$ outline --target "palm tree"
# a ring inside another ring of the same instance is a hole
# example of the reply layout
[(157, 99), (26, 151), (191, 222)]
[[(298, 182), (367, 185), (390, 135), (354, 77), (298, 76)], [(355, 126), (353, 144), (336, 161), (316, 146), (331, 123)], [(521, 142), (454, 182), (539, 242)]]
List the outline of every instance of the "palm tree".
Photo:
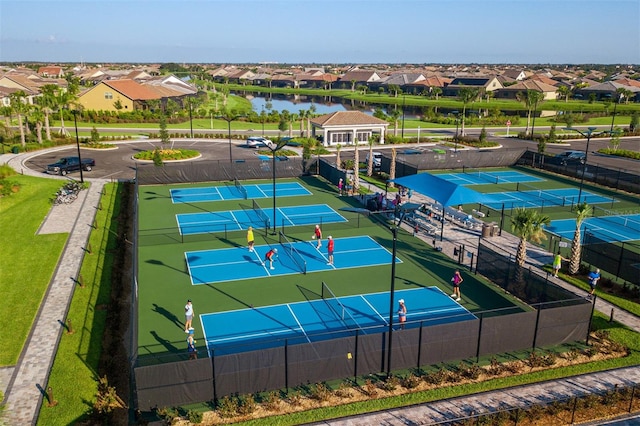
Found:
[(369, 137), (368, 142), (369, 150), (367, 168), (367, 176), (371, 177), (373, 174), (373, 148), (374, 144), (377, 140), (378, 136), (377, 135), (373, 135)]
[(39, 144), (43, 144), (42, 132), (43, 124), (45, 120), (46, 115), (43, 110), (45, 109), (39, 105), (34, 105), (32, 110), (31, 117), (35, 120), (36, 126), (36, 130), (37, 140)]
[(515, 209), (511, 221), (514, 232), (520, 239), (516, 255), (516, 264), (521, 267), (524, 267), (527, 254), (527, 242), (530, 241), (538, 243), (547, 238), (545, 237), (543, 225), (549, 225), (551, 221), (550, 217), (533, 209), (528, 209), (520, 207)]
[(353, 169), (354, 173), (353, 192), (354, 194), (358, 192), (359, 186), (359, 158), (358, 141), (357, 136), (354, 140), (354, 165)]
[(22, 147), (26, 147), (26, 141), (24, 128), (23, 121), (23, 114), (26, 110), (27, 106), (25, 102), (26, 94), (23, 90), (19, 90), (9, 95), (10, 101), (10, 105), (13, 112), (15, 112), (18, 118), (18, 123), (20, 134), (20, 138)]
[[(391, 180), (395, 179), (397, 153), (396, 148), (392, 148), (391, 151), (391, 160), (389, 176), (389, 180)], [(389, 182), (389, 187), (394, 187), (395, 185), (393, 182)]]
[(465, 125), (466, 109), (468, 104), (474, 102), (478, 97), (480, 92), (478, 88), (468, 87), (464, 87), (459, 90), (458, 94), (458, 98), (463, 104), (463, 109), (461, 117), (461, 126), (460, 135), (465, 137)]
[(398, 134), (399, 117), (401, 116), (401, 111), (396, 108), (398, 107), (396, 107), (387, 115), (394, 124), (394, 136), (397, 136)]
[(563, 86), (558, 87), (557, 92), (557, 94), (564, 98), (566, 103), (568, 100), (571, 94), (571, 88), (563, 85)]
[(588, 217), (591, 210), (589, 205), (585, 202), (576, 205), (574, 212), (576, 215), (576, 228), (574, 234), (572, 243), (569, 270), (571, 274), (575, 274), (579, 271), (581, 256), (581, 225), (585, 218)]
[(341, 150), (342, 146), (341, 144), (337, 144), (336, 149), (336, 166), (340, 171), (341, 167)]
[(50, 126), (49, 115), (53, 113), (56, 107), (56, 92), (61, 89), (57, 85), (51, 84), (47, 84), (41, 87), (41, 96), (37, 98), (38, 104), (42, 107), (42, 111), (45, 116), (44, 120), (46, 135), (47, 140), (52, 140), (51, 135)]
[(518, 92), (516, 95), (517, 100), (524, 103), (527, 108), (527, 124), (525, 132), (525, 135), (529, 134), (529, 126), (531, 118), (532, 112), (537, 105), (544, 97), (543, 93), (535, 90), (528, 90), (525, 92)]
[(439, 95), (443, 94), (442, 93), (442, 88), (438, 87), (432, 87), (431, 90), (432, 95), (435, 97), (435, 100), (438, 100)]

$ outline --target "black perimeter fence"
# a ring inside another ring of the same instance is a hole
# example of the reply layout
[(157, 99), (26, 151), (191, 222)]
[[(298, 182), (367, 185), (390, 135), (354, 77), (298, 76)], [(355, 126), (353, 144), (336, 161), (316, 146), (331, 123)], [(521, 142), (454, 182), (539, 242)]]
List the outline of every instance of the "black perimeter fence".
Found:
[(596, 233), (591, 232), (587, 229), (584, 234), (583, 238), (582, 255), (582, 261), (609, 273), (634, 285), (640, 286), (640, 241), (612, 243), (598, 237)]
[(560, 174), (581, 180), (584, 172), (584, 179), (590, 182), (614, 189), (640, 194), (640, 174), (629, 170), (621, 169), (615, 169), (600, 165), (592, 161), (587, 164), (586, 169), (583, 164), (573, 163), (564, 165), (557, 163), (552, 155), (541, 154), (527, 150), (518, 158), (517, 165), (524, 165)]
[[(170, 184), (221, 181), (233, 181), (235, 177), (242, 180), (257, 179), (273, 179), (273, 159), (263, 160), (257, 158), (248, 160), (237, 160), (233, 162), (222, 160), (209, 160), (169, 163), (158, 166), (152, 163), (138, 164), (136, 171), (136, 180), (139, 185)], [(315, 171), (315, 159), (306, 160), (292, 157), (285, 161), (279, 160), (275, 162), (275, 178), (289, 178), (302, 176), (310, 170)]]
[[(152, 354), (136, 353), (132, 360), (138, 408), (146, 411), (155, 407), (172, 406), (215, 400), (224, 396), (293, 388), (310, 383), (349, 378), (388, 371), (414, 368), (482, 356), (578, 341), (587, 339), (593, 306), (582, 298), (555, 286), (534, 271), (517, 268), (508, 254), (501, 253), (499, 248), (481, 243), (476, 270), (530, 305), (530, 309), (514, 308), (474, 313), (476, 319), (436, 325), (430, 321), (408, 324), (402, 332), (393, 331), (392, 346), (388, 347), (389, 333), (366, 334), (366, 330), (350, 330), (349, 336), (290, 346), (286, 340), (274, 342), (269, 349), (253, 350), (249, 347), (237, 347), (237, 353), (217, 354), (214, 347), (209, 353), (200, 353), (200, 359), (189, 360), (188, 353)], [(235, 179), (269, 179), (273, 177), (272, 160), (249, 160), (231, 163), (224, 161), (198, 161), (157, 166), (151, 164), (138, 166), (136, 184), (141, 185), (217, 181), (231, 181)], [(474, 168), (514, 165), (525, 150), (518, 149), (495, 152), (461, 151), (442, 154), (428, 152), (418, 155), (397, 155), (396, 178), (423, 170), (467, 167)], [(347, 183), (347, 173), (336, 169), (332, 161), (291, 159), (276, 162), (275, 177), (296, 177), (315, 172), (336, 185), (341, 176)], [(183, 238), (204, 238), (200, 236), (181, 237), (175, 230), (148, 230), (149, 235), (140, 235), (139, 244), (174, 243)], [(382, 157), (382, 171), (389, 171), (391, 159)], [(360, 226), (356, 218), (349, 218), (352, 226)], [(136, 342), (135, 330), (132, 336), (134, 347)]]
[(529, 304), (529, 310), (518, 307), (475, 313), (476, 319), (438, 324), (433, 320), (408, 323), (403, 331), (393, 331), (390, 358), (388, 332), (367, 334), (365, 330), (349, 329), (348, 336), (302, 344), (289, 345), (287, 340), (274, 340), (267, 349), (253, 350), (249, 347), (238, 346), (235, 353), (227, 347), (224, 354), (217, 354), (215, 348), (200, 354), (203, 358), (189, 361), (187, 353), (139, 356), (134, 370), (138, 407), (144, 411), (157, 407), (172, 406), (215, 400), (225, 396), (293, 388), (311, 383), (351, 378), (393, 370), (407, 369), (501, 353), (587, 340), (593, 306), (583, 298), (556, 286), (533, 271), (520, 269), (498, 248), (482, 243), (476, 271), (496, 281), (500, 286)]

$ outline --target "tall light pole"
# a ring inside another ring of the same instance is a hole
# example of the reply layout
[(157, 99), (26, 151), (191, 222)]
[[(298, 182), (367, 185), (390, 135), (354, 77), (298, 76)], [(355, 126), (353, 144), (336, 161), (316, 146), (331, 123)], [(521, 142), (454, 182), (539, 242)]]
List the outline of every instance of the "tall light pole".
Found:
[(616, 114), (617, 106), (621, 101), (624, 97), (624, 95), (619, 93), (618, 98), (614, 105), (614, 108), (612, 116), (612, 120), (610, 130), (611, 133), (613, 133), (615, 118)]
[(401, 138), (404, 139), (405, 121), (405, 111), (406, 99), (406, 95), (403, 94), (402, 114), (402, 121)]
[(286, 145), (286, 141), (281, 140), (276, 143), (269, 141), (267, 144), (267, 148), (271, 151), (272, 155), (272, 176), (273, 190), (272, 188), (273, 196), (273, 224), (272, 235), (276, 234), (277, 225), (276, 218), (276, 152)]
[(231, 126), (231, 122), (234, 121), (239, 118), (244, 117), (244, 115), (240, 115), (225, 113), (224, 115), (220, 115), (216, 117), (225, 121), (228, 123), (228, 130), (229, 152), (229, 158), (231, 164), (233, 162), (232, 153), (232, 149)]
[(457, 152), (458, 133), (459, 117), (459, 111), (457, 110), (455, 110), (450, 113), (454, 114), (456, 123), (456, 129), (454, 139), (454, 152), (458, 153)]
[(78, 133), (77, 120), (77, 115), (79, 111), (75, 109), (72, 112), (74, 119), (75, 132), (77, 148), (78, 159), (80, 167), (79, 166), (80, 172), (80, 179), (81, 183), (84, 183), (83, 176), (83, 169), (81, 155), (80, 145)]
[(581, 197), (583, 189), (584, 179), (587, 167), (587, 161), (588, 157), (589, 147), (590, 140), (592, 136), (599, 136), (606, 133), (610, 133), (608, 131), (604, 131), (593, 134), (598, 129), (595, 127), (588, 127), (586, 131), (584, 132), (578, 129), (571, 127), (567, 127), (563, 130), (575, 131), (587, 139), (585, 150), (585, 154), (582, 171), (579, 190), (578, 199), (578, 205), (581, 201)]

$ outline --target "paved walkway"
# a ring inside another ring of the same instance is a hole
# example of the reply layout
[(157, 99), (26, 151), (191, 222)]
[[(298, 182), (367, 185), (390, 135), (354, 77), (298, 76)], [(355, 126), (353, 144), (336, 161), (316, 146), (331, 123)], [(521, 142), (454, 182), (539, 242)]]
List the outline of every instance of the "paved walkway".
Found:
[[(15, 368), (0, 368), (0, 388), (6, 389), (5, 401), (7, 405), (6, 421), (11, 425), (22, 425), (35, 424), (47, 384), (48, 377), (59, 340), (64, 329), (63, 325), (73, 292), (86, 245), (105, 181), (91, 180), (91, 186), (84, 194), (84, 198), (78, 200), (70, 206), (52, 209), (39, 232), (70, 232), (69, 239), (52, 281), (47, 291), (24, 349)], [(631, 367), (605, 372), (595, 373), (554, 381), (467, 396), (409, 407), (319, 423), (329, 425), (416, 425), (433, 423), (475, 413), (490, 412), (498, 407), (515, 407), (565, 396), (582, 395), (591, 391), (611, 389), (616, 385), (640, 385), (640, 367)], [(437, 243), (447, 255), (453, 257), (453, 249), (463, 243), (468, 251), (477, 251), (479, 233), (451, 226), (445, 228), (443, 241)], [(640, 332), (640, 319), (617, 308), (598, 298), (595, 307), (600, 311), (608, 314), (614, 309), (616, 320)], [(30, 171), (23, 163), (29, 154), (5, 154), (0, 157), (0, 164), (7, 163), (21, 173), (42, 177), (42, 173)], [(533, 266), (540, 266), (551, 261), (551, 254), (531, 246), (528, 253), (529, 263)], [(492, 241), (505, 249), (515, 252), (519, 239), (504, 232), (502, 236), (492, 237)], [(582, 292), (559, 280), (553, 280), (577, 294)], [(418, 195), (415, 200), (421, 202)]]

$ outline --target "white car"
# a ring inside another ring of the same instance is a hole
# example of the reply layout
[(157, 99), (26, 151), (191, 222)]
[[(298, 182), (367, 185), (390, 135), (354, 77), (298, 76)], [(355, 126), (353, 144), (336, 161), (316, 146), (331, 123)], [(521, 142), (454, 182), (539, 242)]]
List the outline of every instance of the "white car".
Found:
[[(373, 152), (373, 165), (375, 169), (380, 169), (381, 165), (381, 161), (382, 155), (380, 152)], [(367, 164), (369, 161), (369, 154), (367, 154), (366, 161)]]
[(246, 146), (249, 147), (255, 148), (266, 147), (273, 142), (270, 141), (270, 140), (263, 137), (249, 137), (246, 142)]

